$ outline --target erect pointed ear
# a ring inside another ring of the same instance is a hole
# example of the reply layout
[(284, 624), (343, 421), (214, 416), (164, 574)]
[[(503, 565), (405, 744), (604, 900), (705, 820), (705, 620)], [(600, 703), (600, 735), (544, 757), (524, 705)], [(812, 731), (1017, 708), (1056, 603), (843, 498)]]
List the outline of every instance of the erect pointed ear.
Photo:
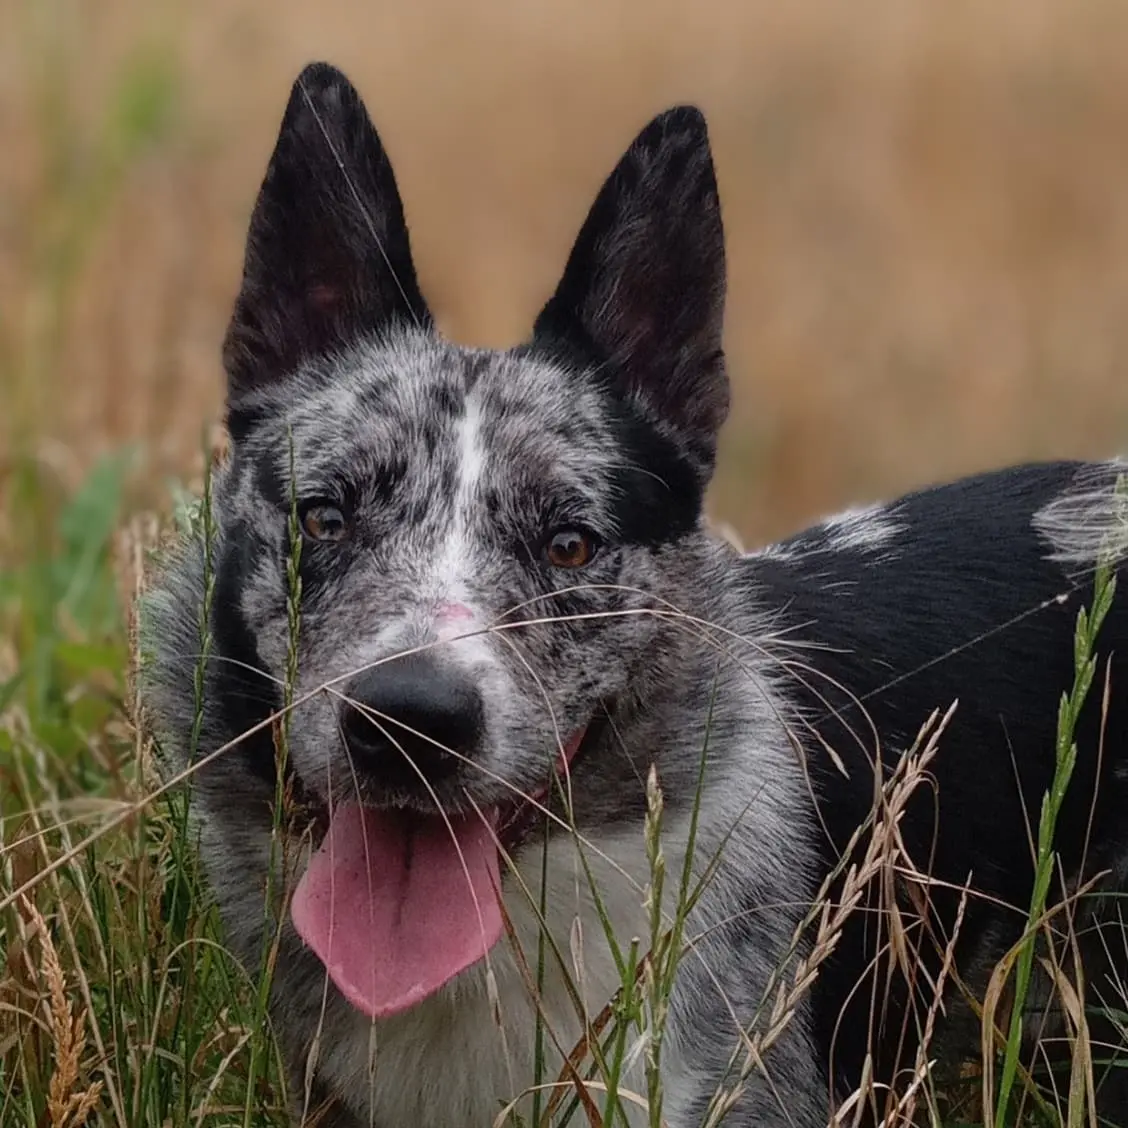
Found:
[(224, 343), (224, 359), (232, 404), (246, 393), (281, 378), (305, 360), (395, 322), (430, 324), (430, 316), (418, 287), (402, 205), (389, 160), (359, 96), (344, 75), (325, 63), (306, 66), (293, 86), (272, 157), (250, 221), (242, 285)]
[(605, 366), (622, 394), (635, 400), (695, 464), (701, 479), (709, 478), (715, 457), (717, 434), (728, 412), (729, 392), (721, 345), (725, 284), (724, 239), (716, 181), (705, 120), (697, 108), (682, 105), (657, 117), (639, 134), (601, 190), (579, 234), (558, 288), (536, 321), (536, 337), (577, 342)]

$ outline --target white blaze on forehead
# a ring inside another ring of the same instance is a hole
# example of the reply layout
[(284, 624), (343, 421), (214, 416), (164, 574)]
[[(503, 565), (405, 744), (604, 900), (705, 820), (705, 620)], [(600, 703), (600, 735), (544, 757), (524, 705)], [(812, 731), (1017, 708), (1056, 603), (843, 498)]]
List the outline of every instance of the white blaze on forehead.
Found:
[(484, 460), (481, 429), (481, 408), (476, 389), (468, 393), (464, 402), (464, 414), (457, 424), (459, 450), (458, 489), (460, 502), (469, 502), (482, 472)]
[(455, 476), (455, 496), (449, 505), (452, 516), (450, 526), (436, 556), (433, 577), (435, 597), (445, 602), (470, 603), (466, 585), (467, 571), (472, 565), (472, 548), (473, 512), (480, 500), (479, 488), (485, 461), (481, 424), (482, 418), (480, 401), (476, 387), (465, 396), (463, 415), (455, 422), (454, 445), (457, 462)]

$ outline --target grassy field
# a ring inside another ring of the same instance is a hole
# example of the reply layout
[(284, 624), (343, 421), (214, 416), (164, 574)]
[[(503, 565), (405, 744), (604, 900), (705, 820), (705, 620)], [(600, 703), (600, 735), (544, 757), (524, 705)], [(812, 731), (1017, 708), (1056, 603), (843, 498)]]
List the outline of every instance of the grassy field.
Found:
[(515, 341), (550, 288), (598, 183), (643, 120), (669, 102), (693, 99), (710, 115), (730, 245), (729, 346), (736, 398), (711, 507), (751, 542), (766, 541), (840, 505), (1022, 457), (1111, 454), (1128, 436), (1128, 69), (1128, 7), (1109, 0), (799, 3), (535, 2), (215, 0), (0, 0), (0, 933), (0, 1126), (277, 1123), (277, 1073), (257, 991), (223, 953), (213, 918), (204, 911), (175, 806), (145, 801), (154, 788), (150, 747), (135, 726), (128, 610), (180, 488), (197, 489), (221, 403), (220, 341), (238, 280), (245, 224), (292, 76), (314, 56), (339, 62), (361, 87), (397, 166), (424, 287), (447, 333), (470, 343)]

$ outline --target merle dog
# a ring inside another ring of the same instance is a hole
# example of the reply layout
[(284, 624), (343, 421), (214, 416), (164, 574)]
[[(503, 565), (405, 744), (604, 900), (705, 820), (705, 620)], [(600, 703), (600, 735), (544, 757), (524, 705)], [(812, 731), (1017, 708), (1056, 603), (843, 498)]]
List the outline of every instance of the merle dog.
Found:
[[(244, 273), (224, 349), (231, 453), (213, 481), (214, 540), (189, 537), (156, 584), (149, 604), (150, 698), (171, 771), (197, 760), (193, 802), (207, 871), (234, 951), (253, 963), (262, 951), (267, 868), (276, 865), (282, 912), (271, 1012), (288, 1061), (296, 1118), (325, 1103), (333, 1126), (485, 1128), (512, 1098), (527, 1116), (535, 1080), (576, 1082), (562, 1062), (623, 985), (626, 953), (651, 939), (657, 790), (665, 872), (658, 933), (677, 918), (686, 858), (692, 896), (667, 1014), (650, 1011), (627, 1031), (621, 1089), (644, 1095), (659, 1023), (662, 1117), (673, 1128), (703, 1124), (719, 1090), (731, 1125), (818, 1127), (868, 1076), (872, 1095), (911, 1071), (933, 991), (955, 1004), (1022, 935), (1034, 874), (1031, 840), (1054, 771), (1057, 704), (1074, 679), (1073, 632), (1101, 551), (1118, 560), (1124, 545), (1118, 463), (1048, 463), (989, 473), (839, 516), (757, 554), (709, 533), (702, 508), (730, 398), (722, 346), (725, 262), (718, 194), (704, 118), (689, 106), (662, 113), (639, 134), (598, 194), (557, 286), (523, 345), (501, 352), (460, 348), (437, 335), (417, 280), (390, 162), (354, 88), (331, 66), (311, 65), (296, 82), (250, 224)], [(1055, 897), (1124, 879), (1128, 830), (1128, 759), (1125, 752), (1128, 616), (1116, 603), (1100, 634), (1099, 676), (1077, 727), (1078, 761), (1058, 819)], [(930, 714), (958, 703), (893, 826), (888, 791)], [(848, 897), (846, 861), (863, 865), (876, 810), (897, 860)], [(201, 701), (193, 688), (206, 590), (211, 608)], [(270, 849), (279, 791), (289, 796), (281, 856)], [(288, 682), (293, 699), (284, 743), (273, 725)], [(1092, 971), (1088, 998), (1112, 991), (1111, 971)], [(1090, 899), (1073, 903), (1072, 932), (1091, 916)], [(847, 911), (838, 924), (811, 909), (819, 900)]]

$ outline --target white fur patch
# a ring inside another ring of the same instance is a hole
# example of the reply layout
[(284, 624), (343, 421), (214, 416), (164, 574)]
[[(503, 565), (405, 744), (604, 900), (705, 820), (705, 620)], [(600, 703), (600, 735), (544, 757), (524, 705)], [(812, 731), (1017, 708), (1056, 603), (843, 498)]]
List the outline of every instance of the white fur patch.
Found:
[(893, 512), (883, 505), (875, 504), (867, 506), (849, 509), (824, 520), (821, 525), (827, 535), (831, 549), (838, 551), (852, 551), (877, 552), (885, 550), (902, 533), (902, 526), (895, 518)]
[(787, 562), (796, 560), (801, 554), (784, 543), (773, 543), (758, 548), (745, 553), (745, 555), (756, 558)]
[(902, 534), (904, 527), (896, 518), (896, 512), (880, 503), (846, 510), (823, 520), (791, 541), (769, 544), (750, 550), (745, 549), (728, 526), (714, 524), (713, 528), (726, 540), (742, 551), (745, 556), (779, 562), (791, 562), (813, 553), (850, 551), (877, 554), (884, 560), (891, 557), (890, 546)]
[(1035, 513), (1032, 522), (1034, 528), (1051, 546), (1050, 560), (1079, 567), (1093, 567), (1102, 559), (1116, 561), (1128, 554), (1128, 462), (1117, 459), (1087, 467), (1081, 471), (1068, 489)]

